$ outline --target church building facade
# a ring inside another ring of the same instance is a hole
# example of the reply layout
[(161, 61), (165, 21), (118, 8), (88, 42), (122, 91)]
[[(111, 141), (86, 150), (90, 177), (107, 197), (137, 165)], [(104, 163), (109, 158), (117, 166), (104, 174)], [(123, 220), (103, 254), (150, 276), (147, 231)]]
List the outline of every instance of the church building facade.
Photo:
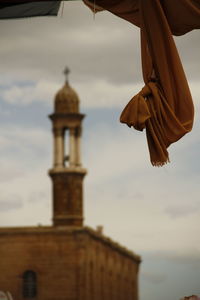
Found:
[[(0, 228), (0, 291), (9, 292), (15, 300), (134, 300), (138, 300), (138, 273), (141, 260), (139, 256), (128, 250), (104, 235), (101, 228), (95, 229), (84, 226), (83, 221), (83, 181), (86, 174), (86, 169), (82, 167), (81, 158), (81, 141), (82, 123), (84, 115), (79, 112), (79, 97), (66, 80), (63, 88), (55, 95), (54, 113), (49, 116), (52, 123), (52, 128), (54, 143), (54, 161), (49, 173), (52, 182), (53, 226), (17, 227)], [(66, 139), (68, 139), (69, 151), (66, 155)]]

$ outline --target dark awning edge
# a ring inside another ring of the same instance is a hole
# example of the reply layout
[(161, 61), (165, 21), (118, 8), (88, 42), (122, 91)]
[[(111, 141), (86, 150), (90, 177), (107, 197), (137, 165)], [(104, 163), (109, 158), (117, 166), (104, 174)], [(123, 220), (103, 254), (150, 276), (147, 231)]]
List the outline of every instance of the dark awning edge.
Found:
[(30, 17), (43, 16), (56, 16), (58, 13), (61, 1), (34, 1), (30, 2), (18, 1), (18, 3), (13, 1), (11, 4), (11, 2), (7, 3), (9, 2), (0, 3), (0, 19), (13, 19)]

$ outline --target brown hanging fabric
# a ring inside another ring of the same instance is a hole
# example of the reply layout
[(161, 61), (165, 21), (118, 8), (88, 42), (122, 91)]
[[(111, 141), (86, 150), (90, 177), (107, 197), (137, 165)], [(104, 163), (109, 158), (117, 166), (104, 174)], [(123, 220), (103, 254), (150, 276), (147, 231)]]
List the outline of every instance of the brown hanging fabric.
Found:
[[(141, 131), (146, 127), (146, 132), (151, 162), (154, 166), (161, 166), (170, 161), (167, 150), (168, 146), (175, 142), (192, 129), (194, 114), (193, 104), (190, 92), (185, 75), (172, 35), (182, 35), (194, 29), (200, 28), (200, 0), (95, 0), (96, 6), (96, 12), (105, 9), (141, 28), (141, 46), (143, 75), (145, 86), (138, 94), (131, 99), (121, 114), (120, 121)], [(85, 4), (93, 9), (93, 4), (92, 0), (84, 0)]]

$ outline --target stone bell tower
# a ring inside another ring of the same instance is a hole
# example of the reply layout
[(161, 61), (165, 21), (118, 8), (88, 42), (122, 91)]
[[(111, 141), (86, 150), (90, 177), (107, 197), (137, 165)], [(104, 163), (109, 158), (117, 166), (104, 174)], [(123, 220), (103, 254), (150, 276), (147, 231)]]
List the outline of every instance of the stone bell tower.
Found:
[(49, 116), (52, 122), (54, 145), (54, 157), (53, 168), (48, 172), (52, 180), (53, 188), (53, 225), (56, 226), (83, 226), (83, 180), (87, 170), (81, 167), (81, 152), (80, 150), (82, 126), (82, 122), (84, 115), (79, 112), (79, 98), (76, 92), (69, 86), (68, 79), (69, 70), (67, 67), (64, 72), (66, 76), (66, 81), (64, 85), (57, 93), (55, 97), (54, 108), (54, 113)]

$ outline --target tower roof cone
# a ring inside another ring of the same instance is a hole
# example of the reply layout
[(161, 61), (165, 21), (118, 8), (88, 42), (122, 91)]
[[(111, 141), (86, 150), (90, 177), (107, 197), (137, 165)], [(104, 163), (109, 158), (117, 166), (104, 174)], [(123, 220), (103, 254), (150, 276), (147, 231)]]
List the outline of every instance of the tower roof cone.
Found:
[(70, 71), (67, 67), (64, 72), (64, 73), (66, 76), (66, 80), (64, 85), (57, 93), (55, 97), (55, 103), (54, 101), (55, 109), (55, 113), (63, 114), (78, 113), (79, 113), (79, 98), (76, 92), (69, 84), (68, 79), (68, 75)]

